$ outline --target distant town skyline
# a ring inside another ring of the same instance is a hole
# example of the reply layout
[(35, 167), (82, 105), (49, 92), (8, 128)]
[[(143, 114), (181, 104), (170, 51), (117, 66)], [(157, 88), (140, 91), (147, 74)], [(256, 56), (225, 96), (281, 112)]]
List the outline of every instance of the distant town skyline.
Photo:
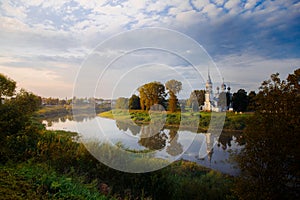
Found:
[[(199, 43), (213, 60), (226, 83), (230, 83), (232, 93), (243, 87), (247, 92), (253, 90), (258, 91), (259, 85), (273, 73), (279, 72), (282, 79), (286, 78), (289, 73), (300, 67), (300, 2), (296, 0), (279, 1), (261, 0), (167, 0), (146, 1), (134, 0), (123, 1), (119, 0), (107, 1), (90, 0), (54, 1), (31, 0), (33, 1), (18, 0), (12, 1), (5, 0), (0, 3), (0, 30), (0, 72), (16, 81), (18, 88), (24, 88), (41, 96), (47, 97), (72, 98), (76, 77), (87, 58), (96, 47), (113, 36), (125, 31), (153, 27), (168, 29), (182, 33)], [(184, 64), (165, 53), (146, 51), (147, 55), (155, 60), (166, 59), (171, 59), (162, 65), (156, 62), (152, 67), (148, 62), (142, 67), (145, 73), (149, 71), (149, 80), (155, 81), (170, 80), (173, 76), (162, 76), (162, 69), (167, 73), (171, 73), (170, 66), (175, 67), (178, 73), (183, 73), (193, 81), (193, 74), (187, 71)], [(202, 66), (202, 77), (195, 80), (193, 87), (204, 90), (207, 77), (207, 68)], [(102, 90), (97, 97), (106, 99), (111, 98), (111, 87), (106, 90)], [(129, 68), (116, 68), (116, 78), (128, 73)], [(131, 54), (123, 62), (135, 64), (136, 55)], [(132, 86), (128, 85), (126, 93), (127, 97), (133, 92)], [(220, 80), (213, 80), (214, 88), (220, 84)], [(107, 79), (106, 84), (112, 84), (112, 80)], [(178, 42), (178, 46), (184, 47), (185, 44)], [(116, 52), (105, 52), (108, 56)], [(187, 49), (186, 54), (192, 53)], [(147, 37), (140, 34), (140, 38)], [(190, 92), (186, 88), (186, 95)], [(172, 43), (172, 38), (167, 39)], [(128, 45), (132, 41), (128, 40)], [(89, 77), (85, 77), (87, 82)], [(119, 43), (115, 45), (123, 45)], [(178, 78), (174, 75), (174, 79)]]

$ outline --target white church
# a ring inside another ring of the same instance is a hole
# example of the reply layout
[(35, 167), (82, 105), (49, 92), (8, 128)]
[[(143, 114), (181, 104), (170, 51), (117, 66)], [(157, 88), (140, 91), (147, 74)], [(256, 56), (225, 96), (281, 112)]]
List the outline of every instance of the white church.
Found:
[[(232, 94), (230, 91), (231, 88), (229, 87), (226, 88), (226, 86), (223, 79), (223, 82), (221, 86), (221, 93), (219, 87), (216, 88), (216, 92), (214, 94), (213, 91), (213, 85), (210, 76), (209, 71), (208, 73), (208, 79), (206, 83), (205, 101), (203, 106), (201, 106), (201, 110), (210, 112), (212, 111), (216, 112), (233, 111), (232, 104)], [(227, 104), (228, 103), (223, 103), (222, 105), (221, 101), (226, 102), (226, 95), (221, 97), (220, 94), (223, 93), (228, 93), (229, 95), (229, 100), (230, 102), (228, 107)]]

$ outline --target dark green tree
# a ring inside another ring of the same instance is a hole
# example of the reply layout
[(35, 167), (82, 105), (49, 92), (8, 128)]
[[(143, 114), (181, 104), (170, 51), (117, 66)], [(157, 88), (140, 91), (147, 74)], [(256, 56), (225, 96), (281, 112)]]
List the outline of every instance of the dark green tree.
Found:
[(16, 87), (16, 82), (14, 81), (2, 74), (0, 74), (0, 106), (2, 103), (2, 98), (7, 97), (12, 97), (14, 95)]
[(15, 159), (20, 160), (26, 158), (26, 154), (31, 151), (35, 147), (38, 136), (38, 130), (43, 129), (42, 125), (33, 120), (33, 113), (38, 109), (41, 104), (41, 98), (37, 96), (22, 89), (14, 98), (8, 99), (0, 106), (0, 162), (4, 162), (10, 159)]
[(129, 109), (132, 109), (137, 110), (141, 109), (140, 102), (140, 98), (136, 95), (134, 94), (130, 97), (129, 102)]
[(294, 73), (288, 76), (287, 80), (281, 81), (278, 73), (271, 75), (271, 79), (263, 82), (259, 92), (256, 98), (257, 107), (253, 117), (249, 121), (245, 131), (244, 136), (246, 143), (245, 147), (238, 156), (238, 160), (241, 171), (241, 174), (236, 185), (235, 192), (242, 199), (298, 199), (300, 195), (300, 168), (299, 164), (300, 148), (300, 91), (299, 87), (300, 73), (300, 69), (297, 69)]
[(235, 111), (242, 112), (246, 111), (246, 110), (248, 106), (248, 98), (247, 93), (244, 89), (240, 89), (235, 93), (233, 95), (233, 100), (232, 98), (233, 104), (233, 108)]
[(254, 111), (256, 108), (256, 103), (255, 99), (256, 97), (256, 93), (254, 91), (250, 91), (252, 92), (249, 92), (248, 97), (248, 104), (247, 111)]
[(168, 110), (171, 112), (175, 112), (177, 110), (178, 104), (178, 100), (176, 95), (182, 90), (182, 83), (179, 81), (173, 79), (168, 81), (165, 84), (165, 86), (168, 91), (169, 95), (168, 106)]

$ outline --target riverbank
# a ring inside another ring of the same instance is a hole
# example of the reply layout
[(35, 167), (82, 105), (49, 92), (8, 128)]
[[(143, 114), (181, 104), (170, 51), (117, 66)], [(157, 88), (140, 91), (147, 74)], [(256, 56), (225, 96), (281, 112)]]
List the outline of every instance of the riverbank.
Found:
[[(15, 155), (5, 162), (0, 162), (0, 192), (4, 199), (25, 199), (30, 197), (48, 199), (127, 199), (220, 199), (227, 197), (234, 198), (231, 189), (233, 188), (235, 178), (206, 168), (198, 165), (194, 163), (181, 160), (173, 163), (167, 167), (153, 172), (145, 173), (127, 173), (115, 170), (103, 164), (94, 158), (87, 150), (83, 144), (75, 142), (74, 138), (78, 134), (64, 131), (53, 131), (41, 130), (41, 132), (34, 134), (34, 143), (27, 144), (30, 150), (23, 152), (16, 148), (9, 150)], [(149, 162), (156, 162), (154, 159)]]
[[(37, 111), (36, 111), (35, 115), (40, 118), (53, 118), (62, 117), (68, 115), (73, 115), (73, 109), (72, 105), (64, 104), (66, 105), (49, 105), (43, 106)], [(102, 112), (105, 112), (110, 110), (110, 107), (96, 106), (93, 104), (83, 104), (81, 105), (76, 105), (76, 109), (77, 113), (82, 113), (82, 115), (86, 115), (87, 116), (95, 114), (95, 113), (98, 114)]]
[(151, 120), (155, 121), (159, 120), (163, 120), (165, 127), (187, 127), (192, 128), (197, 127), (199, 132), (207, 131), (209, 128), (211, 120), (218, 120), (217, 118), (223, 119), (224, 123), (223, 130), (226, 131), (237, 131), (242, 132), (246, 126), (247, 121), (254, 113), (236, 113), (232, 112), (220, 113), (214, 113), (212, 117), (212, 112), (182, 112), (184, 113), (179, 112), (171, 113), (167, 112), (164, 114), (158, 113), (157, 115), (153, 112), (149, 114), (147, 111), (139, 110), (122, 110), (112, 110), (98, 114), (98, 116), (111, 119), (118, 120), (130, 120), (138, 124), (149, 124)]

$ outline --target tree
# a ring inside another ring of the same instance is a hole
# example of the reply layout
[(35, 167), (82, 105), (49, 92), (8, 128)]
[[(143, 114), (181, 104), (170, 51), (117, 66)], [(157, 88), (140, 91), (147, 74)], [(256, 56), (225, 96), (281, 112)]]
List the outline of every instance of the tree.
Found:
[(11, 102), (19, 107), (20, 113), (25, 114), (31, 115), (32, 114), (41, 106), (42, 102), (42, 98), (34, 94), (23, 89), (20, 90), (20, 91), (12, 101), (11, 99)]
[(130, 97), (129, 102), (129, 109), (133, 109), (137, 110), (141, 109), (140, 102), (140, 98), (136, 95), (134, 94)]
[(187, 104), (188, 104), (189, 107), (192, 107), (193, 110), (198, 110), (198, 107), (202, 105), (204, 105), (205, 97), (205, 90), (193, 90), (195, 91), (191, 92), (189, 99)]
[(144, 86), (139, 87), (138, 90), (140, 95), (140, 99), (141, 109), (144, 110), (149, 110), (151, 106), (156, 105), (154, 104), (159, 104), (165, 107), (165, 98), (166, 94), (165, 93), (165, 89), (164, 85), (159, 82), (154, 81), (143, 85)]
[(233, 95), (233, 100), (232, 98), (233, 104), (233, 108), (235, 111), (242, 112), (246, 111), (248, 105), (248, 101), (247, 92), (243, 89), (239, 89), (236, 94), (235, 92)]
[(294, 73), (288, 76), (287, 80), (281, 81), (278, 73), (271, 75), (271, 79), (263, 82), (259, 92), (255, 98), (257, 105), (254, 115), (249, 122), (244, 132), (244, 136), (246, 143), (245, 147), (238, 156), (239, 165), (242, 173), (238, 180), (235, 190), (235, 193), (242, 199), (298, 199), (300, 195), (299, 191), (300, 173), (299, 169), (300, 143), (300, 89), (299, 85), (300, 75), (300, 69), (297, 69)]
[(178, 104), (178, 100), (176, 94), (178, 94), (182, 89), (182, 83), (179, 81), (173, 79), (168, 81), (165, 84), (167, 91), (168, 89), (169, 95), (168, 108), (170, 112), (175, 112), (177, 108)]
[(128, 98), (123, 97), (119, 97), (116, 101), (115, 108), (118, 109), (128, 109)]
[(16, 82), (7, 77), (2, 74), (0, 74), (0, 105), (2, 104), (2, 100), (3, 96), (6, 97), (12, 97), (14, 95), (16, 87)]
[(248, 105), (247, 110), (250, 111), (254, 111), (256, 108), (256, 101), (255, 103), (256, 93), (253, 91), (251, 91), (248, 95)]
[[(13, 157), (17, 159), (24, 159), (26, 152), (30, 152), (32, 148), (36, 145), (37, 134), (38, 130), (42, 129), (44, 127), (38, 123), (34, 123), (32, 116), (34, 112), (38, 109), (41, 104), (41, 98), (37, 96), (22, 89), (14, 98), (7, 99), (4, 103), (0, 105), (0, 162), (4, 162)], [(12, 96), (14, 92), (12, 88), (15, 88), (15, 82), (9, 79), (6, 79), (13, 83), (10, 87), (10, 92), (1, 93), (8, 96)], [(7, 86), (0, 85), (0, 88), (4, 88)], [(0, 84), (7, 83), (2, 81)]]

